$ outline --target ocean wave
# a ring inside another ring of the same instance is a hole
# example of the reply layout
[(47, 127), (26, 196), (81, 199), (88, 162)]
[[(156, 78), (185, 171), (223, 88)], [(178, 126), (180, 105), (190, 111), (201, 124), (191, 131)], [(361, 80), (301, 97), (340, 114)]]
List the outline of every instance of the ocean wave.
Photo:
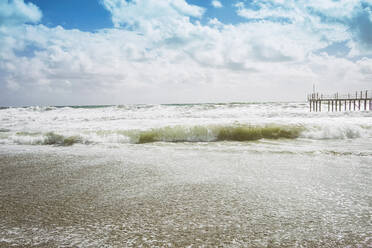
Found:
[(54, 132), (41, 133), (37, 132), (31, 133), (33, 132), (17, 132), (16, 134), (9, 137), (13, 142), (13, 143), (25, 145), (47, 145), (66, 146), (70, 146), (77, 143), (87, 144), (89, 142), (85, 140), (80, 136), (76, 135), (72, 136), (66, 136), (54, 133)]
[(236, 124), (234, 125), (220, 125), (198, 126), (184, 127), (186, 126), (175, 126), (139, 131), (136, 130), (124, 132), (124, 134), (130, 137), (131, 143), (136, 143), (140, 144), (144, 143), (161, 142), (206, 142), (229, 141), (254, 141), (262, 139), (295, 139), (300, 138), (316, 140), (337, 139), (345, 139), (368, 138), (372, 137), (372, 128), (361, 125), (311, 125), (307, 124), (281, 125), (276, 124), (258, 125), (244, 125)]
[(371, 137), (372, 133), (370, 128), (359, 125), (344, 125), (319, 125), (309, 126), (301, 133), (301, 137), (303, 138), (319, 140), (334, 139), (353, 139), (363, 137)]
[(52, 132), (48, 133), (47, 133), (45, 138), (43, 142), (43, 144), (48, 145), (53, 145), (70, 146), (77, 143), (87, 143), (82, 141), (84, 140), (79, 136), (70, 136), (66, 137), (62, 135), (56, 134)]
[[(100, 131), (96, 133), (101, 139), (116, 140), (120, 140), (125, 143), (129, 143), (140, 144), (158, 142), (169, 142), (173, 143), (182, 142), (206, 142), (229, 141), (253, 141), (261, 139), (279, 139), (281, 138), (294, 139), (298, 137), (303, 129), (301, 126), (291, 126), (269, 125), (262, 126), (244, 125), (228, 125), (186, 126), (177, 125), (179, 126), (168, 126), (160, 128), (154, 128), (147, 130), (137, 130), (111, 131)], [(118, 136), (123, 136), (128, 139), (119, 139)]]
[(282, 138), (293, 139), (298, 138), (303, 127), (295, 126), (278, 126), (272, 125), (262, 126), (240, 125), (235, 125), (231, 126), (197, 126), (189, 127), (179, 126), (159, 128), (143, 131), (133, 131), (128, 133), (134, 143), (143, 144), (141, 143), (162, 142), (203, 142), (226, 141), (253, 141), (261, 139), (277, 139)]
[(77, 143), (82, 144), (95, 144), (116, 143), (141, 144), (157, 142), (166, 142), (170, 143), (185, 142), (204, 142), (235, 141), (239, 142), (254, 141), (262, 139), (276, 140), (279, 139), (286, 139), (290, 140), (299, 138), (312, 140), (343, 139), (372, 138), (372, 127), (363, 125), (317, 125), (301, 124), (285, 125), (273, 124), (259, 125), (237, 124), (224, 125), (196, 125), (192, 126), (182, 125), (168, 126), (141, 130), (137, 129), (123, 130), (99, 130), (79, 131), (66, 133), (54, 131), (42, 132), (13, 132), (6, 130), (8, 132), (0, 132), (0, 143), (9, 143), (39, 145), (46, 145), (69, 146)]
[(43, 112), (55, 110), (58, 108), (54, 106), (31, 106), (29, 107), (25, 107), (26, 110), (36, 112)]
[(158, 142), (169, 142), (173, 143), (182, 142), (206, 142), (229, 141), (253, 141), (261, 139), (281, 139), (279, 138), (293, 139), (298, 138), (303, 128), (299, 126), (289, 126), (269, 125), (263, 126), (241, 125), (210, 125), (208, 126), (170, 126), (159, 128), (155, 128), (147, 130), (104, 130), (89, 132), (83, 132), (76, 135), (67, 135), (54, 132), (40, 133), (42, 132), (18, 132), (14, 134), (8, 134), (0, 137), (4, 142), (4, 139), (17, 144), (40, 145), (46, 145), (69, 146), (78, 143), (82, 144), (103, 143), (125, 143), (140, 144)]

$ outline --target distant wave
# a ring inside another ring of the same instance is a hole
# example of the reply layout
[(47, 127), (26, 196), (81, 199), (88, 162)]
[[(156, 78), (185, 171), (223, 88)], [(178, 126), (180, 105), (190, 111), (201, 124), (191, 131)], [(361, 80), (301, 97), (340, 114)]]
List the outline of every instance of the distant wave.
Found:
[(166, 107), (164, 108), (173, 107), (188, 108), (209, 109), (213, 109), (221, 107), (230, 108), (249, 106), (256, 105), (264, 106), (279, 105), (284, 108), (302, 108), (304, 103), (296, 103), (294, 106), (294, 103), (278, 102), (227, 102), (225, 103), (182, 103), (174, 104), (141, 104), (109, 105), (62, 105), (38, 106), (40, 105), (30, 106), (16, 107), (0, 106), (0, 110), (13, 109), (23, 110), (27, 110), (31, 112), (41, 112), (53, 110), (64, 109), (83, 109), (87, 110), (94, 109), (103, 109), (108, 108), (129, 110), (142, 109), (147, 109), (155, 107)]

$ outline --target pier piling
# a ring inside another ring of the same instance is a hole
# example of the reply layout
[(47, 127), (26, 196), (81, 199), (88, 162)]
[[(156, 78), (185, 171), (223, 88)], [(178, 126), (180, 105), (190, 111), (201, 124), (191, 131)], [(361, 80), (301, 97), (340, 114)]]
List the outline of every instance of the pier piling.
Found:
[(335, 112), (348, 111), (372, 111), (372, 90), (366, 90), (364, 91), (359, 91), (355, 92), (355, 97), (352, 96), (352, 94), (340, 95), (337, 93), (333, 95), (327, 95), (316, 93), (308, 94), (309, 108), (310, 112), (322, 112), (322, 104), (326, 102), (328, 109), (327, 107), (328, 112), (333, 111), (331, 112), (337, 111)]

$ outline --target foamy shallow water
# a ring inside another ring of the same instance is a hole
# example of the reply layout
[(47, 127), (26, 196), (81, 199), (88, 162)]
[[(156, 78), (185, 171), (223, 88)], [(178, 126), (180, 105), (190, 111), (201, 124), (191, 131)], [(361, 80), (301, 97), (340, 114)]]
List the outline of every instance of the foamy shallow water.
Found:
[[(367, 112), (337, 113), (309, 113), (306, 104), (300, 103), (260, 104), (146, 105), (93, 108), (17, 108), (0, 110), (0, 181), (1, 195), (0, 246), (83, 247), (186, 247), (190, 246), (263, 247), (372, 247), (371, 213), (372, 191), (372, 114)], [(147, 142), (139, 142), (142, 137)]]

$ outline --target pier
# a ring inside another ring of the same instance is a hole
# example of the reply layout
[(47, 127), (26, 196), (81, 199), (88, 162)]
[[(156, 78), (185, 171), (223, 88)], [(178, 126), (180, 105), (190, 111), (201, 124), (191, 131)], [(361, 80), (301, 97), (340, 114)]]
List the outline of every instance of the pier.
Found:
[(336, 93), (332, 95), (326, 95), (318, 93), (314, 93), (308, 94), (307, 98), (310, 105), (310, 112), (321, 112), (325, 107), (329, 112), (352, 111), (372, 111), (372, 90), (361, 90), (363, 91), (358, 91), (352, 94), (340, 94)]

